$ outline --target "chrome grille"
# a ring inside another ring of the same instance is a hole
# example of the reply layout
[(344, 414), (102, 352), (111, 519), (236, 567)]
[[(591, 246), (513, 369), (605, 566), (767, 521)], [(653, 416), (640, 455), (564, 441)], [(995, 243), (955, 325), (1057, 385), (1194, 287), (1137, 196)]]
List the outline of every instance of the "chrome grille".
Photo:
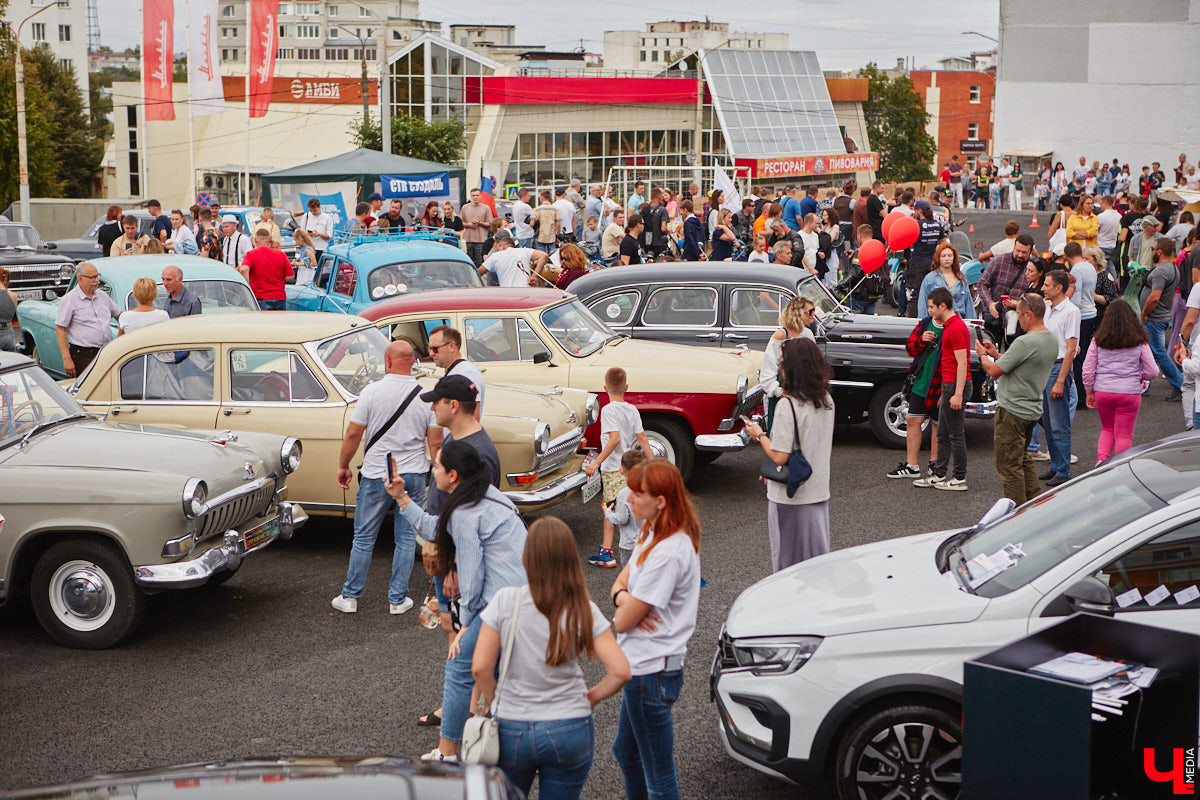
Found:
[(10, 289), (14, 290), (40, 288), (65, 288), (66, 280), (60, 279), (60, 271), (64, 265), (60, 263), (53, 264), (39, 264), (5, 265), (10, 275)]
[(241, 494), (210, 508), (205, 517), (202, 531), (199, 538), (203, 539), (209, 536), (219, 534), (230, 529), (237, 529), (244, 523), (258, 514), (267, 504), (274, 492), (274, 481), (266, 481), (256, 490)]
[(583, 429), (578, 427), (575, 431), (552, 441), (547, 450), (538, 460), (537, 467), (537, 472), (545, 472), (552, 471), (568, 462), (578, 450), (583, 438)]

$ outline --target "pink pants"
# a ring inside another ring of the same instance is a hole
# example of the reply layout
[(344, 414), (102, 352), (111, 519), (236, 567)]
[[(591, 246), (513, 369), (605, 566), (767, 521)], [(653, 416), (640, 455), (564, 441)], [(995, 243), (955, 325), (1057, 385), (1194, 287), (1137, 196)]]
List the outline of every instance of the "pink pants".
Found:
[(1106, 392), (1095, 392), (1096, 404), (1102, 427), (1097, 446), (1097, 464), (1106, 459), (1131, 447), (1134, 430), (1142, 398), (1140, 394), (1129, 394)]

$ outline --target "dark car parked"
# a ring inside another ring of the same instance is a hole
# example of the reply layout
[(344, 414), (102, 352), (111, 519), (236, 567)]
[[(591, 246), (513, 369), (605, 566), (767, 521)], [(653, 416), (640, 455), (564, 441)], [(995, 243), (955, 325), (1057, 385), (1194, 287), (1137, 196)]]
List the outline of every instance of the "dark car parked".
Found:
[[(108, 253), (101, 253), (98, 241), (98, 230), (105, 221), (105, 217), (98, 217), (79, 238), (61, 239), (51, 243), (56, 246), (58, 253), (77, 263), (93, 258), (106, 257)], [(145, 209), (131, 209), (124, 212), (123, 216), (128, 215), (134, 216), (138, 222), (138, 236), (149, 235), (154, 219)], [(184, 210), (185, 224), (191, 227), (193, 222), (190, 212)], [(169, 212), (163, 211), (168, 216)]]
[(74, 274), (74, 262), (56, 252), (55, 244), (44, 242), (34, 227), (27, 223), (0, 220), (0, 263), (9, 273), (9, 289), (15, 293), (19, 301), (28, 299), (51, 300), (62, 295), (65, 291)]
[[(812, 299), (818, 311), (813, 333), (833, 369), (833, 395), (840, 422), (868, 422), (879, 442), (897, 449), (904, 448), (907, 406), (902, 390), (910, 360), (904, 348), (914, 323), (912, 319), (850, 313), (813, 275), (787, 266), (722, 262), (675, 263), (602, 268), (576, 280), (570, 288), (609, 328), (632, 337), (707, 346), (744, 347), (761, 352), (778, 326), (779, 310), (798, 295)], [(980, 368), (977, 356), (972, 352), (967, 417), (990, 418), (995, 412), (993, 384)]]

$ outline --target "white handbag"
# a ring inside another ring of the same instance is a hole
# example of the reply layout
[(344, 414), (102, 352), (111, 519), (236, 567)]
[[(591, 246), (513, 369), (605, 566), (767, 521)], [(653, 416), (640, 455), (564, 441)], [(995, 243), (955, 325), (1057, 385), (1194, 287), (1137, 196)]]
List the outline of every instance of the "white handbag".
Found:
[[(460, 762), (490, 765), (498, 765), (500, 757), (500, 737), (498, 721), (494, 716), (473, 715), (465, 721), (459, 753)], [(502, 650), (500, 672), (492, 704), (497, 702), (506, 677), (508, 667), (515, 641), (515, 636), (521, 601), (524, 594), (524, 586), (515, 593), (513, 613)], [(483, 713), (488, 707), (487, 700), (480, 694), (479, 709)]]

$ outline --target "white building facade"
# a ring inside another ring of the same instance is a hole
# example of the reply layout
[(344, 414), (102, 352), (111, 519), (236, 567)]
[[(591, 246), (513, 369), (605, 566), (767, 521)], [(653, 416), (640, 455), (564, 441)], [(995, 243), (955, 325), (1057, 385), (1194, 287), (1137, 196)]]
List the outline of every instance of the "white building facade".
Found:
[(1, 18), (14, 28), (37, 11), (37, 16), (23, 25), (20, 34), (20, 44), (28, 50), (43, 44), (47, 46), (62, 65), (72, 70), (81, 92), (85, 111), (90, 110), (88, 68), (86, 0), (10, 0)]
[(706, 21), (664, 21), (647, 24), (644, 31), (622, 30), (604, 32), (604, 65), (605, 70), (632, 71), (663, 69), (681, 53), (685, 55), (697, 50), (712, 50), (722, 46), (737, 49), (768, 50), (787, 50), (791, 47), (787, 33), (743, 32), (730, 32), (728, 23)]

